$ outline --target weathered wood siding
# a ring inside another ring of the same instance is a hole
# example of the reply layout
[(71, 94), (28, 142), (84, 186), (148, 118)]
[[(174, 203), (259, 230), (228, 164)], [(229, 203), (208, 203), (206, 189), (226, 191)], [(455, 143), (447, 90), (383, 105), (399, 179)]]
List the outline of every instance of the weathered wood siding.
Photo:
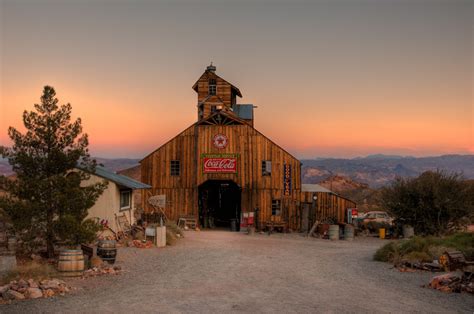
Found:
[[(198, 186), (209, 180), (232, 180), (242, 188), (242, 197), (241, 204), (242, 212), (253, 211), (257, 206), (260, 210), (259, 221), (266, 221), (271, 215), (271, 207), (272, 199), (278, 199), (282, 201), (282, 212), (283, 218), (288, 220), (294, 214), (298, 207), (300, 194), (300, 171), (301, 167), (299, 161), (249, 125), (195, 125), (190, 127), (141, 161), (142, 182), (149, 184), (153, 187), (150, 192), (144, 192), (143, 199), (143, 205), (146, 210), (151, 210), (147, 205), (147, 200), (150, 195), (165, 194), (167, 198), (166, 215), (174, 221), (183, 215), (198, 215)], [(203, 173), (201, 154), (239, 154), (238, 160), (237, 173), (228, 174), (224, 173), (207, 174)], [(283, 196), (283, 164), (290, 164), (292, 169), (291, 182), (292, 190), (290, 196)], [(212, 143), (213, 137), (219, 133), (226, 135), (228, 139), (228, 146), (223, 149), (216, 148)], [(271, 176), (262, 176), (261, 160), (272, 160), (272, 171)], [(171, 160), (180, 160), (181, 170), (180, 176), (171, 176), (170, 171)]]
[(317, 196), (317, 200), (315, 203), (315, 210), (312, 212), (310, 212), (309, 222), (314, 222), (315, 220), (322, 221), (328, 218), (333, 218), (337, 220), (337, 222), (342, 223), (346, 222), (346, 215), (347, 209), (356, 207), (356, 203), (340, 196), (336, 194), (331, 193), (319, 192), (301, 192), (301, 203), (313, 203), (313, 195), (316, 194)]

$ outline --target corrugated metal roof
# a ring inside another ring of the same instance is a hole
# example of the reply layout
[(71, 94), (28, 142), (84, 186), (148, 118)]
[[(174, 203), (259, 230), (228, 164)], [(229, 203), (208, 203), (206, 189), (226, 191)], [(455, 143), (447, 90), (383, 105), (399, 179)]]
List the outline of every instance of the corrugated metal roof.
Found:
[(337, 194), (330, 190), (320, 185), (316, 184), (302, 184), (302, 191), (305, 192), (319, 192), (330, 193)]
[(254, 107), (253, 104), (236, 104), (233, 109), (235, 114), (240, 118), (242, 119), (251, 120), (253, 119), (253, 111)]
[[(94, 174), (98, 176), (111, 181), (121, 186), (123, 186), (132, 189), (147, 189), (151, 188), (151, 186), (135, 180), (123, 175), (118, 174), (101, 166), (96, 166), (95, 172)], [(79, 169), (84, 170), (79, 167), (78, 166)]]

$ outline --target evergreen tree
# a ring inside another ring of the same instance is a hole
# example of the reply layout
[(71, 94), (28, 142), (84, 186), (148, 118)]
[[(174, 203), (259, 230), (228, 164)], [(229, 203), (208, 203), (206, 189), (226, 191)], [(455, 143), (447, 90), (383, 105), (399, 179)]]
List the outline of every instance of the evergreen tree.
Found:
[[(7, 158), (17, 176), (16, 180), (9, 180), (3, 176), (1, 185), (8, 193), (0, 199), (0, 205), (9, 216), (19, 237), (29, 244), (42, 240), (46, 243), (48, 256), (52, 257), (54, 253), (54, 243), (58, 241), (75, 244), (92, 239), (97, 228), (91, 221), (85, 221), (88, 211), (106, 188), (106, 182), (84, 186), (81, 182), (89, 179), (96, 166), (96, 161), (91, 159), (88, 149), (88, 135), (82, 133), (81, 118), (71, 122), (71, 104), (59, 106), (54, 87), (44, 86), (40, 104), (34, 104), (35, 111), (23, 111), (23, 122), (26, 130), (24, 134), (11, 126), (7, 132), (13, 143), (12, 147), (0, 147), (0, 155)], [(77, 171), (78, 166), (85, 171)]]

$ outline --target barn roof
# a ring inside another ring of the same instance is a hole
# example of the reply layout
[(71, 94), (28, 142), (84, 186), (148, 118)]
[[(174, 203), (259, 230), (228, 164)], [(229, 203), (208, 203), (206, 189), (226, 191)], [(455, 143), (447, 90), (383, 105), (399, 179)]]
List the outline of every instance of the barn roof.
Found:
[[(121, 186), (126, 187), (132, 189), (150, 189), (151, 186), (135, 180), (123, 175), (118, 174), (104, 167), (100, 166), (96, 166), (95, 172), (93, 174), (115, 183)], [(86, 170), (82, 168), (78, 167), (80, 170)]]
[(235, 86), (221, 77), (216, 74), (215, 73), (208, 70), (206, 70), (199, 78), (192, 87), (197, 93), (198, 85), (198, 83), (201, 78), (205, 75), (208, 76), (208, 75), (212, 75), (218, 78), (219, 78), (230, 85), (231, 87), (239, 97), (242, 97), (242, 95), (239, 89)]
[(330, 193), (337, 194), (330, 190), (320, 185), (316, 184), (302, 184), (302, 188), (301, 191), (304, 192), (317, 192)]

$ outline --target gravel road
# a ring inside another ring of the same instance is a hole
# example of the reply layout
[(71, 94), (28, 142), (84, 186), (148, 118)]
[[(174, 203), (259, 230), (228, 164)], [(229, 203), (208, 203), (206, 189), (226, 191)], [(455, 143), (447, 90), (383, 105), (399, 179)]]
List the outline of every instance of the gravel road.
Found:
[(159, 249), (120, 248), (118, 262), (127, 272), (122, 275), (69, 281), (73, 285), (81, 288), (72, 294), (62, 297), (18, 302), (0, 307), (1, 313), (29, 313), (62, 312), (100, 313), (154, 312), (175, 313), (188, 312), (211, 313), (244, 312), (258, 312), (309, 313), (322, 312), (381, 313), (385, 312), (400, 313), (412, 312), (437, 313), (474, 312), (474, 296), (467, 294), (446, 294), (419, 286), (428, 283), (432, 273), (403, 273), (390, 269), (390, 265), (372, 261), (372, 254), (385, 242), (379, 239), (359, 238), (352, 242), (309, 239), (294, 234), (286, 235), (277, 234), (248, 236), (244, 234), (220, 231), (189, 232), (176, 246)]

